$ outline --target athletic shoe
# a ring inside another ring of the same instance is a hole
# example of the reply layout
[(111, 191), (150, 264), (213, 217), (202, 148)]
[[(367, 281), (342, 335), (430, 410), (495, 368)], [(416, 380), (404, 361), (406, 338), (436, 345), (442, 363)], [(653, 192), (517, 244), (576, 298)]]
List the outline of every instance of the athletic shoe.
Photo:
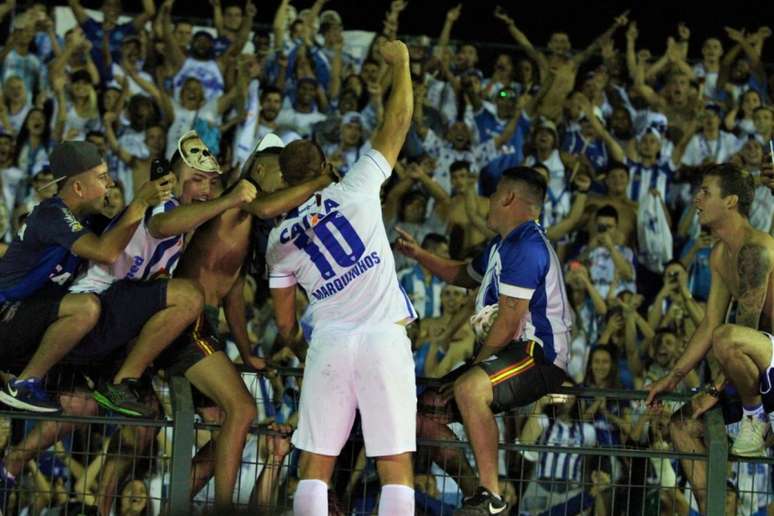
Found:
[(741, 421), (739, 432), (730, 450), (731, 454), (743, 457), (766, 457), (765, 436), (768, 425), (766, 421), (762, 421), (756, 418), (748, 416), (744, 416)]
[(7, 472), (2, 461), (0, 461), (0, 515), (6, 510), (6, 501), (16, 485), (15, 478)]
[(93, 392), (93, 396), (99, 405), (107, 409), (127, 416), (149, 418), (153, 417), (154, 413), (152, 408), (142, 402), (139, 393), (140, 381), (137, 379), (125, 379), (119, 384), (114, 384), (108, 381), (100, 384), (97, 389)]
[(479, 486), (475, 495), (464, 499), (462, 507), (454, 511), (454, 516), (500, 515), (505, 516), (509, 514), (509, 506), (505, 501), (496, 497), (484, 487)]
[(5, 387), (0, 393), (0, 402), (11, 407), (23, 410), (42, 413), (55, 413), (61, 411), (61, 407), (58, 402), (51, 400), (46, 392), (43, 388), (41, 380), (36, 378), (30, 378), (25, 380), (21, 380), (13, 378), (7, 382)]

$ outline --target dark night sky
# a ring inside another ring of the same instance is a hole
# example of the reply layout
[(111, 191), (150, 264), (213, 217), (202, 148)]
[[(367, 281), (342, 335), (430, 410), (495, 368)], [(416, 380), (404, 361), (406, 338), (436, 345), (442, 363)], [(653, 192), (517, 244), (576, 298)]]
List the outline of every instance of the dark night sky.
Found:
[[(491, 16), (496, 4), (502, 4), (520, 27), (536, 45), (543, 46), (551, 30), (562, 29), (568, 32), (575, 47), (584, 46), (608, 27), (614, 17), (633, 4), (607, 0), (566, 2), (485, 0), (463, 2), (463, 13), (452, 34), (453, 39), (511, 43), (511, 39), (502, 25)], [(723, 26), (757, 28), (765, 23), (774, 26), (774, 3), (762, 1), (709, 1), (702, 3), (657, 0), (635, 3), (630, 16), (638, 21), (640, 36), (638, 44), (660, 54), (664, 49), (666, 37), (674, 33), (678, 21), (686, 21), (692, 30), (690, 57), (698, 58), (701, 41), (709, 35), (724, 35)], [(409, 6), (401, 15), (400, 34), (426, 34), (434, 38), (440, 33), (446, 10), (459, 2), (450, 0), (409, 0)], [(333, 0), (324, 7), (337, 10), (343, 17), (345, 28), (358, 28), (368, 30), (380, 30), (383, 17), (390, 4), (390, 0)], [(177, 0), (174, 13), (210, 18), (211, 9), (207, 0)], [(256, 20), (260, 23), (271, 24), (277, 1), (255, 0), (259, 13)], [(774, 61), (772, 47), (774, 42), (770, 39), (763, 58), (769, 62)], [(123, 0), (127, 9), (140, 10), (140, 0)], [(292, 2), (299, 10), (312, 4), (312, 0), (297, 0)], [(85, 6), (97, 6), (100, 0), (82, 0)], [(617, 39), (620, 48), (625, 43), (622, 30)], [(726, 4), (733, 7), (713, 7)]]

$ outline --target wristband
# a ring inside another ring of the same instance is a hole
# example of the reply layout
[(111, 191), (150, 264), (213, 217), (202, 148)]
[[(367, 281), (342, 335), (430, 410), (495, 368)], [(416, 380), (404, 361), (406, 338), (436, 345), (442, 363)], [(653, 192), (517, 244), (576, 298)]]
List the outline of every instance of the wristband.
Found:
[(717, 399), (719, 399), (721, 393), (720, 392), (716, 387), (714, 384), (710, 384), (706, 386), (705, 387), (704, 392)]

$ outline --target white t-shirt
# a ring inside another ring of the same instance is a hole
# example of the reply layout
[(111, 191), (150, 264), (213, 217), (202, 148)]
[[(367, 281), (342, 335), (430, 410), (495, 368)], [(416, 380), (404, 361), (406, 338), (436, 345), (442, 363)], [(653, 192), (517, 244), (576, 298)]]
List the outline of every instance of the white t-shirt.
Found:
[(687, 146), (682, 159), (682, 164), (690, 166), (697, 166), (702, 164), (708, 157), (714, 164), (723, 163), (729, 160), (733, 155), (739, 151), (741, 146), (739, 140), (732, 134), (720, 130), (719, 137), (715, 140), (708, 140), (702, 133), (696, 134), (692, 137)]
[(309, 113), (303, 113), (292, 109), (283, 109), (278, 116), (277, 123), (281, 128), (295, 132), (306, 138), (310, 136), (312, 132), (312, 126), (317, 123), (326, 119), (326, 115), (315, 110)]
[(352, 331), (360, 328), (373, 329), (374, 325), (416, 319), (416, 313), (408, 297), (399, 285), (392, 250), (386, 234), (379, 202), (379, 193), (382, 183), (391, 176), (391, 167), (382, 154), (373, 148), (363, 156), (340, 183), (330, 185), (286, 216), (285, 220), (270, 232), (267, 254), (270, 288), (285, 288), (299, 284), (307, 293), (310, 300), (309, 310), (316, 333), (327, 330)]
[(178, 235), (162, 239), (157, 239), (150, 234), (147, 224), (152, 216), (161, 213), (169, 212), (179, 206), (177, 199), (172, 199), (155, 207), (138, 226), (125, 249), (116, 261), (111, 265), (107, 265), (91, 262), (85, 275), (76, 280), (70, 288), (70, 292), (87, 292), (100, 293), (106, 290), (116, 281), (125, 279), (134, 280), (147, 280), (152, 279), (159, 275), (171, 275), (176, 267), (183, 249), (183, 235)]
[(177, 144), (180, 137), (187, 132), (193, 129), (194, 123), (197, 118), (200, 118), (212, 125), (219, 125), (222, 119), (222, 115), (218, 111), (218, 97), (206, 102), (202, 107), (197, 110), (190, 110), (185, 108), (176, 101), (172, 101), (174, 109), (175, 118), (167, 133), (166, 158), (169, 160), (177, 149)]
[(225, 84), (223, 76), (217, 61), (213, 60), (208, 60), (202, 61), (189, 57), (187, 57), (173, 81), (174, 89), (174, 96), (175, 100), (179, 100), (182, 87), (186, 79), (190, 77), (197, 79), (201, 82), (206, 102), (217, 98), (223, 94), (225, 90)]
[[(132, 77), (128, 76), (124, 70), (120, 65), (113, 63), (111, 67), (111, 72), (114, 79), (109, 83), (111, 86), (120, 87), (118, 82), (119, 78), (126, 76), (130, 95), (134, 95), (139, 94), (148, 96), (148, 93), (140, 87), (140, 86)], [(137, 70), (138, 75), (147, 82), (154, 83), (153, 77), (148, 73), (142, 70)]]

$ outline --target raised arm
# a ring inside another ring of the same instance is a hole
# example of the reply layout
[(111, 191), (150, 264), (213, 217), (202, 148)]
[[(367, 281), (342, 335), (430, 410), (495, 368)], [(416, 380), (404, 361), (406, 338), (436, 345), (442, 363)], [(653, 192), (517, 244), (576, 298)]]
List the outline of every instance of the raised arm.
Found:
[(412, 84), (410, 74), (408, 49), (403, 42), (397, 40), (386, 43), (382, 46), (382, 53), (386, 63), (390, 66), (392, 74), (392, 89), (386, 105), (384, 119), (371, 140), (372, 147), (381, 153), (392, 167), (395, 163), (402, 147), (411, 122), (413, 111), (413, 101)]
[(155, 181), (149, 181), (140, 188), (132, 201), (119, 219), (110, 229), (99, 236), (93, 233), (86, 234), (78, 239), (73, 245), (71, 251), (77, 256), (103, 264), (109, 265), (116, 261), (124, 250), (138, 225), (142, 220), (148, 208), (165, 201), (171, 197), (171, 184), (166, 177)]
[(516, 42), (525, 52), (528, 57), (537, 63), (542, 77), (549, 68), (548, 61), (544, 54), (540, 51), (536, 50), (525, 34), (520, 31), (516, 26), (514, 21), (505, 11), (501, 6), (497, 6), (493, 15), (505, 24), (511, 36)]
[(162, 124), (168, 127), (174, 122), (175, 115), (173, 105), (169, 96), (163, 89), (157, 87), (154, 83), (143, 78), (131, 64), (125, 61), (122, 64), (122, 68), (131, 79), (152, 98), (158, 103), (162, 113)]
[(171, 18), (171, 11), (175, 0), (165, 0), (161, 8), (164, 47), (165, 53), (165, 59), (173, 75), (179, 71), (185, 60), (185, 56), (175, 40), (173, 32), (173, 24)]
[(436, 46), (442, 48), (448, 46), (451, 32), (453, 26), (461, 14), (462, 4), (460, 3), (447, 11), (444, 24)]
[(281, 0), (280, 4), (276, 10), (273, 22), (274, 48), (277, 51), (282, 51), (285, 38), (285, 35), (287, 28), (288, 8), (290, 4), (290, 0)]
[(212, 5), (213, 9), (213, 24), (217, 32), (218, 36), (222, 36), (224, 27), (223, 16), (223, 11), (221, 3), (221, 0), (210, 0), (210, 4)]
[(623, 13), (615, 18), (613, 23), (608, 30), (593, 41), (588, 47), (578, 54), (573, 57), (573, 64), (577, 67), (590, 58), (601, 48), (602, 43), (610, 38), (618, 28), (628, 25), (628, 17), (629, 9)]
[(103, 116), (104, 131), (106, 142), (113, 153), (119, 157), (119, 159), (129, 166), (131, 166), (135, 158), (129, 151), (119, 145), (113, 126), (117, 119), (117, 114), (113, 112), (106, 112)]
[(602, 139), (610, 153), (613, 160), (624, 163), (626, 159), (626, 155), (624, 150), (620, 145), (604, 126), (594, 113), (592, 105), (590, 101), (582, 94), (580, 96), (584, 112), (596, 134)]
[(243, 18), (242, 23), (234, 39), (219, 60), (219, 65), (223, 71), (229, 59), (240, 55), (248, 40), (253, 26), (253, 21), (257, 13), (257, 9), (251, 0), (248, 0), (245, 9), (245, 14)]
[(68, 0), (68, 3), (78, 24), (83, 25), (90, 19), (80, 2), (80, 0)]
[(144, 30), (145, 26), (149, 21), (153, 20), (156, 14), (156, 9), (154, 0), (142, 0), (143, 12), (133, 20), (132, 24), (136, 31), (140, 31)]
[(270, 219), (281, 215), (299, 206), (316, 192), (326, 187), (334, 181), (334, 177), (333, 173), (329, 173), (303, 183), (270, 193), (259, 193), (253, 201), (243, 206), (242, 209), (262, 219)]
[(467, 272), (468, 263), (464, 261), (453, 260), (440, 257), (431, 252), (421, 248), (421, 247), (412, 236), (400, 228), (396, 228), (396, 232), (400, 235), (396, 242), (397, 249), (406, 256), (414, 259), (429, 270), (433, 275), (438, 277), (447, 283), (467, 288), (474, 288), (478, 286), (478, 282), (473, 279)]
[(149, 232), (154, 238), (161, 239), (188, 233), (207, 221), (229, 209), (240, 207), (253, 201), (256, 195), (256, 187), (246, 180), (241, 180), (229, 193), (213, 200), (191, 204), (179, 206), (167, 212), (154, 215), (148, 223)]

